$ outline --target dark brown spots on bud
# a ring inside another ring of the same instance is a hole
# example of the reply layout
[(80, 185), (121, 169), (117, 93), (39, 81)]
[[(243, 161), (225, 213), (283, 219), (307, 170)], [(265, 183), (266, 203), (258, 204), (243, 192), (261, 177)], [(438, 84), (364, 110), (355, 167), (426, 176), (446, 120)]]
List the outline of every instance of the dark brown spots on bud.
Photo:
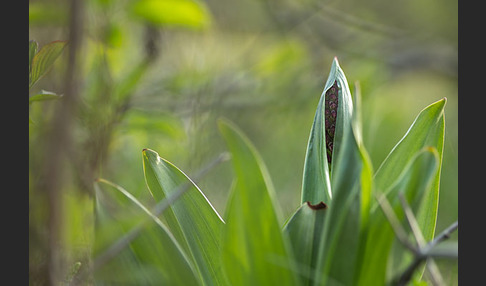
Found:
[(329, 164), (331, 164), (334, 138), (336, 121), (337, 120), (338, 100), (338, 91), (339, 89), (336, 80), (333, 85), (326, 91), (325, 96), (325, 128), (327, 159)]
[(323, 209), (327, 209), (327, 205), (323, 202), (322, 201), (316, 204), (312, 204), (308, 201), (306, 202), (308, 206), (312, 209), (316, 210)]

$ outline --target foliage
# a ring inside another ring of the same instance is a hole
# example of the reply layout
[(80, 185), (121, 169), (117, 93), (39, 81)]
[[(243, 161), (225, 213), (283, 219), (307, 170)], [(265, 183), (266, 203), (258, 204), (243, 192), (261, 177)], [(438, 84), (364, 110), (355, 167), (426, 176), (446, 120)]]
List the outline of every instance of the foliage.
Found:
[[(129, 198), (130, 210), (134, 203), (149, 216), (147, 226), (140, 228), (133, 241), (128, 241), (121, 255), (113, 255), (111, 263), (134, 266), (145, 274), (138, 278), (150, 284), (160, 281), (172, 281), (177, 284), (167, 266), (152, 261), (154, 256), (161, 261), (173, 261), (182, 268), (176, 270), (178, 274), (197, 281), (201, 285), (271, 285), (276, 284), (303, 285), (384, 285), (392, 283), (403, 270), (403, 264), (390, 262), (410, 254), (406, 247), (392, 247), (397, 240), (394, 230), (406, 222), (401, 198), (418, 217), (417, 223), (419, 230), (427, 241), (433, 240), (437, 215), (440, 173), (444, 135), (444, 114), (445, 98), (428, 106), (421, 111), (408, 131), (392, 150), (375, 173), (361, 138), (360, 99), (359, 89), (354, 96), (354, 103), (344, 74), (335, 57), (328, 79), (317, 108), (309, 139), (303, 176), (302, 205), (283, 225), (272, 181), (261, 157), (254, 146), (238, 127), (226, 120), (219, 120), (219, 128), (231, 155), (234, 179), (225, 214), (222, 218), (194, 182), (179, 169), (152, 150), (143, 149), (144, 180), (157, 204), (152, 211), (121, 188), (102, 179), (97, 183), (97, 197), (118, 196), (117, 200), (97, 200), (97, 217), (111, 217), (112, 223), (97, 225), (98, 234), (116, 224), (126, 233), (137, 228), (125, 224), (126, 219), (132, 220), (124, 210), (127, 204), (119, 200), (124, 197)], [(325, 133), (329, 127), (325, 122), (326, 93), (332, 86), (337, 82), (338, 108), (331, 163), (328, 167)], [(121, 277), (101, 276), (96, 272), (105, 273), (102, 264), (94, 269), (98, 282), (113, 282)], [(144, 245), (139, 240), (155, 227), (159, 229), (161, 240), (153, 233)], [(116, 194), (100, 188), (100, 182), (113, 186)], [(98, 235), (98, 250), (100, 244), (109, 244), (106, 237)], [(389, 202), (390, 209), (381, 208), (380, 201)], [(420, 279), (422, 271), (417, 269), (415, 279)], [(151, 245), (152, 254), (142, 248)], [(390, 212), (396, 217), (395, 221), (389, 220)], [(131, 279), (143, 283), (134, 275)], [(157, 206), (166, 205), (163, 211)]]
[[(68, 42), (62, 41), (56, 41), (46, 44), (39, 51), (37, 42), (32, 39), (29, 43), (29, 92), (37, 82), (49, 71), (56, 60), (61, 54)], [(58, 99), (63, 96), (53, 92), (42, 90), (40, 93), (29, 96), (29, 105), (37, 101), (44, 101)], [(33, 120), (29, 117), (29, 125), (34, 124)]]
[[(306, 152), (315, 109), (326, 80), (323, 73), (336, 55), (350, 67), (347, 72), (353, 96), (353, 112), (356, 142), (366, 147), (363, 159), (369, 172), (384, 171), (380, 166), (413, 121), (413, 115), (431, 102), (447, 97), (444, 140), (440, 168), (440, 201), (432, 194), (427, 200), (438, 204), (438, 208), (421, 208), (416, 220), (437, 215), (436, 229), (445, 229), (457, 215), (457, 0), (404, 2), (397, 5), (381, 0), (367, 2), (343, 1), (324, 3), (314, 0), (297, 1), (141, 0), (116, 1), (108, 0), (73, 1), (42, 0), (29, 2), (29, 38), (36, 40), (29, 43), (29, 78), (33, 56), (42, 48), (65, 38), (71, 42), (29, 89), (29, 279), (31, 285), (51, 285), (58, 281), (72, 286), (87, 279), (87, 285), (95, 284), (89, 270), (94, 265), (98, 285), (103, 280), (136, 284), (194, 284), (201, 281), (201, 273), (211, 273), (210, 267), (198, 266), (187, 243), (180, 243), (175, 236), (185, 238), (181, 228), (179, 235), (166, 225), (163, 210), (181, 194), (177, 191), (159, 204), (148, 191), (138, 150), (146, 149), (142, 155), (172, 162), (189, 177), (211, 205), (227, 223), (235, 172), (227, 161), (225, 139), (222, 132), (224, 124), (243, 130), (264, 169), (265, 188), (269, 191), (278, 226), (283, 229), (287, 256), (291, 256), (293, 248), (313, 238), (312, 243), (300, 248), (301, 256), (289, 258), (298, 281), (315, 281), (310, 276), (318, 261), (312, 251), (321, 244), (319, 236), (335, 196), (332, 175), (337, 169), (328, 165), (329, 179), (323, 175), (325, 166), (316, 164), (322, 149)], [(390, 252), (392, 269), (386, 273), (391, 276), (410, 273), (406, 268), (418, 260), (420, 267), (412, 273), (423, 273), (423, 258), (441, 251), (435, 246), (431, 252), (413, 235), (415, 245), (402, 255), (404, 240), (393, 240)], [(419, 149), (410, 133), (396, 149), (397, 158), (388, 157), (388, 164), (401, 166)], [(443, 259), (436, 262), (448, 285), (457, 285), (457, 261)], [(373, 190), (369, 203), (379, 210), (387, 204), (376, 185), (366, 184), (366, 175), (360, 188)], [(252, 236), (237, 238), (228, 233), (225, 245), (255, 240)], [(434, 263), (428, 259), (424, 278), (433, 283)], [(309, 171), (304, 179), (302, 168), (311, 169), (315, 166), (321, 169), (321, 178)], [(328, 193), (310, 192), (303, 186), (325, 187)], [(271, 263), (287, 267), (287, 262), (272, 256)], [(322, 134), (329, 146), (331, 132)], [(247, 219), (244, 224), (256, 231), (263, 225), (252, 227)], [(159, 217), (159, 222), (146, 213), (150, 210)], [(398, 235), (398, 227), (383, 235)], [(337, 230), (333, 237), (338, 237), (346, 230)], [(182, 268), (185, 276), (173, 275)], [(96, 212), (107, 206), (105, 215)], [(276, 225), (275, 220), (259, 224)], [(227, 253), (226, 261), (236, 254)], [(452, 246), (458, 235), (452, 234)], [(233, 234), (245, 231), (234, 228)], [(316, 203), (307, 204), (304, 197)], [(367, 219), (364, 207), (362, 221)], [(388, 214), (382, 223), (394, 216)], [(395, 208), (398, 201), (389, 201)], [(217, 123), (220, 117), (229, 119)], [(356, 96), (362, 90), (363, 98)]]

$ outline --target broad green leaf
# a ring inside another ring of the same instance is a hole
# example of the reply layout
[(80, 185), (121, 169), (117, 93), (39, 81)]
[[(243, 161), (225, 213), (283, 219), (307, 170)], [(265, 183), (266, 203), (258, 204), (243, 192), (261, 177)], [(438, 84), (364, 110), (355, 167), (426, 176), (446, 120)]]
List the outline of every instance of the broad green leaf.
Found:
[(274, 205), (275, 201), (275, 196), (268, 172), (260, 156), (247, 138), (232, 123), (220, 120), (219, 125), (220, 131), (232, 156), (232, 163), (235, 176), (235, 180), (227, 207), (225, 219), (226, 223), (223, 233), (222, 244), (222, 262), (230, 285), (294, 285), (298, 283), (291, 262), (291, 253), (289, 249), (289, 243), (283, 235), (277, 210)]
[[(320, 98), (309, 137), (304, 166), (302, 188), (301, 203), (309, 202), (315, 204), (322, 202), (328, 203), (332, 198), (331, 184), (330, 181), (333, 173), (332, 170), (335, 163), (335, 159), (338, 155), (340, 151), (344, 134), (344, 126), (350, 123), (353, 106), (350, 92), (346, 78), (338, 63), (337, 58), (334, 58), (330, 73)], [(338, 89), (338, 106), (334, 140), (334, 147), (331, 165), (330, 171), (327, 160), (326, 142), (325, 111), (325, 94), (332, 86), (337, 81)]]
[(165, 27), (169, 26), (182, 27), (197, 29), (205, 28), (210, 24), (211, 17), (204, 4), (198, 1), (186, 0), (141, 0), (136, 2), (132, 7), (132, 12), (136, 18), (142, 19), (154, 25)]
[(160, 157), (154, 150), (143, 149), (143, 164), (146, 183), (152, 195), (157, 201), (161, 201), (182, 188), (188, 188), (186, 192), (163, 213), (163, 217), (167, 222), (169, 228), (185, 251), (190, 252), (200, 275), (205, 284), (210, 285), (220, 285), (224, 283), (220, 262), (220, 235), (224, 222), (198, 187), (184, 173), (171, 163)]
[(32, 61), (34, 57), (37, 52), (38, 48), (38, 43), (34, 40), (30, 40), (29, 43), (29, 77), (30, 79), (30, 75), (32, 67)]
[(284, 228), (284, 233), (288, 236), (295, 260), (295, 266), (300, 277), (301, 285), (313, 285), (313, 280), (315, 275), (316, 261), (318, 254), (318, 249), (323, 228), (323, 223), (327, 209), (327, 205), (320, 203), (316, 205), (312, 205), (308, 202), (302, 205), (290, 218)]
[(97, 278), (97, 285), (115, 283), (122, 284), (131, 283), (137, 285), (198, 285), (199, 281), (188, 258), (167, 228), (160, 222), (142, 213), (148, 210), (127, 191), (120, 187), (107, 181), (99, 181), (112, 186), (103, 190), (98, 183), (95, 184), (96, 198), (96, 215), (97, 221), (96, 228), (95, 255), (95, 262), (99, 255), (103, 254), (121, 239), (128, 238), (127, 233), (131, 232), (138, 228), (134, 238), (126, 242), (126, 246), (118, 253), (114, 253), (112, 258), (105, 264), (101, 265), (95, 274)]
[(42, 90), (41, 93), (29, 97), (29, 104), (31, 104), (34, 102), (39, 101), (43, 101), (59, 99), (64, 95), (59, 95), (53, 92)]
[(369, 157), (364, 147), (359, 144), (355, 134), (361, 132), (353, 129), (359, 127), (357, 123), (348, 122), (343, 127), (344, 134), (341, 138), (340, 152), (333, 160), (333, 175), (331, 179), (331, 187), (333, 191), (333, 198), (329, 204), (320, 241), (317, 262), (316, 280), (321, 285), (351, 285), (359, 266), (360, 250), (362, 241), (365, 236), (372, 190), (372, 169)]
[[(404, 168), (403, 172), (397, 176), (397, 178), (386, 191), (378, 194), (384, 194), (392, 207), (395, 214), (403, 224), (404, 214), (400, 204), (398, 194), (402, 193), (407, 202), (415, 213), (422, 206), (427, 207), (427, 198), (433, 190), (430, 187), (439, 168), (440, 156), (436, 149), (431, 147), (426, 147), (415, 154)], [(377, 202), (371, 209), (366, 238), (360, 265), (359, 273), (356, 285), (385, 285), (390, 278), (387, 272), (392, 246), (395, 239), (395, 235), (389, 222)]]
[(66, 41), (54, 41), (43, 46), (35, 56), (33, 57), (29, 83), (29, 89), (43, 76), (44, 76), (55, 61), (61, 54), (63, 50), (67, 43)]
[(424, 206), (416, 215), (423, 234), (426, 240), (431, 240), (434, 235), (437, 216), (440, 177), (445, 129), (444, 109), (446, 102), (445, 97), (422, 110), (404, 136), (392, 150), (383, 162), (377, 171), (374, 177), (377, 191), (381, 192), (388, 189), (402, 171), (404, 167), (409, 163), (414, 154), (426, 146), (431, 146), (437, 149), (439, 156), (439, 167), (436, 171), (433, 182), (430, 186), (432, 190), (425, 199)]

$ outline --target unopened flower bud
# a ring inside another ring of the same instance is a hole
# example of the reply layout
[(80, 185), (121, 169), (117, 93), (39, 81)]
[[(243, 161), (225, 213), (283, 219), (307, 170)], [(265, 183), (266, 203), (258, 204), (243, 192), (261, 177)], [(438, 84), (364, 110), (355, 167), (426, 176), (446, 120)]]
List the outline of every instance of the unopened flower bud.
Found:
[(332, 87), (327, 90), (325, 94), (325, 124), (326, 134), (327, 159), (329, 164), (331, 164), (334, 138), (336, 120), (337, 116), (338, 102), (338, 88), (337, 81), (335, 81)]

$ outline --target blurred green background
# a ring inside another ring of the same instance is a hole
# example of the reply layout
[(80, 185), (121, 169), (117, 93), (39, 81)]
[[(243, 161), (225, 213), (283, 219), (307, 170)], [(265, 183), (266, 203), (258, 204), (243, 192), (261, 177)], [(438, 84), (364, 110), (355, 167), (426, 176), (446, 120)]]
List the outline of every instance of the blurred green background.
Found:
[[(283, 221), (299, 206), (303, 166), (308, 137), (318, 101), (327, 78), (333, 57), (337, 56), (352, 89), (359, 80), (363, 102), (363, 138), (375, 170), (412, 123), (416, 115), (427, 105), (447, 96), (446, 129), (437, 229), (438, 233), (458, 218), (457, 62), (458, 32), (457, 0), (391, 1), (243, 0), (170, 1), (164, 0), (83, 0), (74, 11), (69, 10), (74, 1), (48, 0), (30, 1), (29, 5), (29, 39), (38, 41), (40, 46), (56, 40), (68, 40), (74, 28), (81, 43), (75, 47), (76, 65), (77, 97), (66, 136), (70, 139), (63, 165), (62, 180), (58, 200), (63, 210), (58, 244), (62, 263), (68, 268), (77, 261), (88, 262), (93, 238), (93, 179), (102, 177), (120, 185), (141, 199), (149, 199), (142, 168), (142, 148), (153, 149), (191, 176), (226, 149), (215, 121), (222, 116), (230, 119), (244, 130), (264, 159), (276, 190)], [(42, 285), (46, 280), (49, 256), (49, 201), (41, 190), (43, 172), (49, 161), (47, 148), (53, 144), (65, 144), (49, 136), (49, 128), (54, 126), (56, 110), (63, 108), (64, 99), (33, 104), (28, 111), (35, 124), (29, 128), (29, 246), (30, 254), (29, 271), (31, 285)], [(223, 214), (232, 179), (230, 166), (227, 161), (214, 169), (197, 183), (217, 210)], [(34, 86), (30, 94), (44, 90), (64, 93), (70, 45), (49, 73)], [(451, 285), (457, 285), (457, 262), (438, 261), (444, 276)], [(74, 15), (80, 18), (80, 26), (73, 28), (70, 21)]]

